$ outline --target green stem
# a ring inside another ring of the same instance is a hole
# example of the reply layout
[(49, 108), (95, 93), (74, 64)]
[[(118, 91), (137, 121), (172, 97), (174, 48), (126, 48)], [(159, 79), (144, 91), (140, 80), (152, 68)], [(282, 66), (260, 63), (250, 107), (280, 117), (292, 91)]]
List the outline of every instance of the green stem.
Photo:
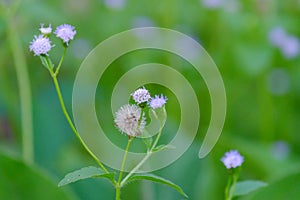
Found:
[(152, 154), (154, 152), (150, 151), (148, 152), (147, 152), (146, 156), (132, 169), (122, 181), (120, 184), (120, 187), (123, 187), (128, 179), (144, 164), (149, 158)]
[(116, 200), (120, 200), (121, 186), (120, 188), (119, 184), (117, 184), (116, 189)]
[(19, 38), (18, 32), (15, 27), (15, 23), (13, 20), (13, 13), (8, 9), (5, 17), (8, 27), (8, 38), (11, 46), (13, 58), (15, 65), (18, 84), (20, 97), (21, 116), (22, 138), (22, 152), (23, 158), (26, 163), (32, 164), (34, 161), (34, 152), (32, 118), (32, 105), (30, 83), (29, 78), (26, 61), (24, 54), (22, 50), (23, 48), (21, 42)]
[(228, 179), (227, 185), (225, 189), (225, 200), (230, 200), (229, 196), (231, 196), (229, 194), (232, 182), (232, 176), (230, 175)]
[(233, 178), (232, 184), (230, 188), (229, 199), (230, 200), (234, 197), (233, 196), (235, 189), (236, 185), (239, 175), (238, 171), (237, 173), (233, 174), (232, 180)]
[(131, 143), (132, 142), (134, 138), (132, 137), (131, 136), (128, 140), (127, 146), (126, 147), (125, 152), (121, 166), (120, 172), (117, 184), (116, 185), (116, 200), (120, 200), (120, 193), (121, 189), (122, 185), (121, 187), (120, 182), (121, 182), (124, 169), (127, 157)]
[(67, 50), (67, 46), (66, 48), (65, 46), (64, 51), (58, 65), (58, 67), (57, 67), (55, 72), (54, 75), (57, 76), (61, 67), (63, 61)]
[[(101, 162), (88, 147), (82, 139), (80, 135), (76, 129), (66, 109), (64, 101), (62, 95), (57, 78), (57, 74), (55, 74), (49, 64), (49, 59), (50, 58), (46, 57), (48, 68), (53, 80), (55, 87), (61, 106), (63, 112), (72, 130), (78, 139), (85, 149), (90, 155), (97, 163), (105, 173), (109, 173), (107, 169), (105, 167)], [(115, 185), (115, 182), (112, 183)]]
[(128, 153), (131, 143), (133, 139), (133, 137), (130, 137), (128, 140), (127, 146), (126, 147), (125, 152), (122, 163), (120, 172), (118, 180), (118, 184), (119, 183), (121, 182), (124, 169)]
[(139, 169), (150, 157), (153, 153), (153, 150), (156, 146), (162, 133), (162, 127), (160, 127), (160, 129), (155, 141), (153, 145), (147, 153), (145, 157), (132, 169), (122, 181), (120, 184), (121, 187), (123, 187), (127, 180), (138, 170), (139, 170)]

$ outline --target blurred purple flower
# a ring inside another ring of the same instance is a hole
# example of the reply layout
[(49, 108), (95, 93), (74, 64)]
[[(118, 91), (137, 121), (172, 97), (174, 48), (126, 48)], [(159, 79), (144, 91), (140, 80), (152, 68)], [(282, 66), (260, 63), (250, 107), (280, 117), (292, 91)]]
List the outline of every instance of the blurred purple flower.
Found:
[(34, 56), (44, 55), (48, 55), (48, 53), (54, 45), (51, 45), (51, 41), (47, 38), (42, 35), (38, 35), (40, 36), (34, 36), (34, 38), (32, 42), (31, 42), (29, 47), (30, 49), (30, 51), (34, 52)]
[(221, 7), (223, 3), (223, 0), (202, 0), (202, 4), (206, 7), (212, 9)]
[(290, 35), (281, 27), (274, 27), (269, 33), (269, 40), (272, 44), (274, 46), (280, 49), (280, 50), (284, 57), (288, 58), (286, 59), (291, 59), (299, 55), (300, 53), (300, 42), (298, 38), (294, 36)]
[(142, 16), (137, 16), (139, 17), (135, 17), (133, 20), (132, 25), (134, 28), (143, 27), (151, 27), (155, 26), (155, 23), (149, 18)]
[(283, 45), (284, 41), (287, 36), (287, 34), (285, 30), (281, 27), (276, 27), (272, 29), (269, 33), (269, 40), (273, 45), (277, 47), (281, 47)]
[(282, 68), (275, 68), (271, 70), (267, 76), (267, 79), (266, 79), (269, 92), (273, 95), (280, 96), (285, 94), (289, 91), (290, 87), (290, 78), (288, 73), (286, 69)]
[(110, 8), (113, 9), (120, 9), (124, 8), (126, 4), (126, 0), (104, 0), (105, 5)]
[(68, 24), (65, 24), (58, 26), (55, 31), (56, 37), (61, 38), (66, 45), (68, 45), (68, 42), (71, 40), (73, 40), (76, 33), (76, 31), (74, 27)]
[(284, 141), (277, 141), (273, 143), (271, 149), (272, 147), (271, 152), (272, 150), (272, 155), (275, 159), (282, 160), (286, 159), (290, 153), (290, 147), (288, 143)]
[(293, 58), (299, 55), (300, 51), (300, 43), (299, 39), (293, 36), (287, 36), (285, 39), (284, 43), (281, 48), (281, 51), (284, 56), (289, 59)]
[(237, 150), (230, 150), (230, 151), (225, 153), (225, 154), (221, 159), (221, 160), (224, 164), (227, 169), (234, 168), (241, 166), (244, 161), (243, 155), (242, 157)]

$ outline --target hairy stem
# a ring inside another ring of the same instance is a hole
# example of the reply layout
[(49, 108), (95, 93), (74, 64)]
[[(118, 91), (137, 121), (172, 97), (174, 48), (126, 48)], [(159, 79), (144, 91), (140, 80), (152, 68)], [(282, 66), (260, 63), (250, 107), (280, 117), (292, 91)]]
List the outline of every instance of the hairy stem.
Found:
[[(46, 57), (47, 65), (48, 65), (48, 69), (52, 77), (55, 87), (59, 100), (63, 113), (69, 124), (72, 130), (77, 138), (83, 146), (85, 149), (90, 155), (97, 163), (100, 167), (105, 173), (109, 173), (108, 171), (98, 158), (95, 155), (88, 147), (82, 139), (80, 135), (76, 129), (67, 111), (62, 95), (57, 78), (57, 74), (55, 73), (54, 72), (50, 65), (50, 62), (48, 57)], [(64, 56), (63, 55), (60, 63), (61, 63)], [(115, 182), (112, 183), (115, 185)], [(57, 69), (56, 72), (58, 72)]]
[(118, 180), (116, 187), (116, 200), (120, 200), (120, 196), (121, 188), (122, 187), (120, 183), (121, 182), (124, 169), (127, 157), (132, 140), (133, 142), (133, 137), (130, 137), (128, 140), (127, 146), (126, 147), (125, 152), (121, 166), (120, 172)]

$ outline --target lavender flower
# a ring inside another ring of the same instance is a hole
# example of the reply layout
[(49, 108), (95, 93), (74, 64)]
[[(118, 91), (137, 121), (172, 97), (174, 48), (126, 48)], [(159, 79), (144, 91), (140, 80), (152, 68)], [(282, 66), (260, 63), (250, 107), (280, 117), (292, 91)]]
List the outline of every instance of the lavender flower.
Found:
[(221, 160), (224, 164), (227, 169), (235, 168), (241, 166), (244, 161), (243, 155), (242, 157), (237, 150), (232, 150), (230, 151), (225, 153), (225, 154), (221, 159)]
[(134, 101), (139, 104), (143, 103), (148, 102), (148, 101), (151, 97), (149, 92), (148, 90), (144, 88), (139, 88), (141, 89), (138, 89), (132, 94), (131, 95)]
[(140, 108), (139, 107), (135, 105), (130, 105), (128, 104), (123, 106), (116, 112), (114, 121), (116, 125), (116, 126), (122, 133), (126, 133), (128, 136), (132, 136), (134, 137), (141, 134), (142, 131), (146, 124), (144, 114), (143, 114), (142, 118), (141, 115), (142, 113)]
[(31, 41), (29, 48), (31, 49), (29, 50), (34, 52), (34, 56), (45, 55), (49, 56), (48, 55), (48, 53), (54, 45), (51, 45), (51, 41), (47, 38), (42, 35), (38, 35), (40, 36), (34, 36), (34, 38), (32, 42)]
[(157, 95), (155, 95), (155, 97), (151, 99), (150, 103), (149, 104), (152, 109), (154, 109), (162, 107), (166, 102), (168, 100), (166, 96), (165, 98), (161, 93), (161, 96)]
[(76, 33), (76, 31), (74, 27), (68, 24), (64, 24), (59, 26), (58, 26), (55, 31), (56, 37), (61, 38), (66, 45), (68, 46), (69, 41), (73, 39)]
[(46, 27), (48, 28), (44, 27), (44, 24), (41, 24), (41, 28), (39, 29), (42, 35), (49, 35), (52, 31), (51, 24), (48, 25), (50, 26)]

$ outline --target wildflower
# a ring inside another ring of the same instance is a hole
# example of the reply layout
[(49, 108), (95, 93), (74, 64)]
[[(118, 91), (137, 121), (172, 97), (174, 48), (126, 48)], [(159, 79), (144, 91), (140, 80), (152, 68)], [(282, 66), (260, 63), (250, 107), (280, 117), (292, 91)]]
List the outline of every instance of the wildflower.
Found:
[(42, 35), (48, 35), (52, 32), (52, 28), (50, 23), (49, 26), (47, 28), (43, 26), (45, 25), (43, 24), (41, 24), (41, 28), (39, 29)]
[(225, 154), (221, 159), (221, 160), (224, 164), (227, 169), (234, 168), (241, 166), (244, 161), (243, 155), (242, 157), (237, 150), (232, 150), (230, 151), (225, 153)]
[(148, 102), (148, 101), (151, 97), (150, 94), (147, 89), (143, 88), (139, 88), (141, 89), (138, 89), (132, 94), (131, 95), (134, 101), (139, 104), (143, 103)]
[(55, 31), (56, 37), (61, 38), (66, 45), (68, 46), (69, 41), (73, 39), (76, 33), (76, 31), (74, 27), (68, 24), (64, 24), (59, 26), (58, 26)]
[(152, 109), (154, 109), (162, 107), (166, 102), (168, 100), (166, 96), (165, 98), (161, 93), (161, 96), (157, 95), (155, 95), (155, 97), (151, 99), (150, 103), (149, 104)]
[(126, 133), (128, 136), (132, 136), (134, 137), (141, 134), (142, 131), (146, 124), (144, 114), (141, 118), (142, 111), (139, 107), (135, 105), (130, 105), (128, 104), (123, 106), (116, 112), (114, 121), (116, 125), (116, 126), (122, 133)]
[(40, 36), (34, 36), (34, 38), (32, 42), (31, 41), (29, 48), (31, 49), (29, 50), (34, 52), (34, 56), (45, 55), (49, 56), (48, 55), (48, 53), (54, 45), (51, 45), (51, 41), (47, 38), (42, 35), (38, 35)]

